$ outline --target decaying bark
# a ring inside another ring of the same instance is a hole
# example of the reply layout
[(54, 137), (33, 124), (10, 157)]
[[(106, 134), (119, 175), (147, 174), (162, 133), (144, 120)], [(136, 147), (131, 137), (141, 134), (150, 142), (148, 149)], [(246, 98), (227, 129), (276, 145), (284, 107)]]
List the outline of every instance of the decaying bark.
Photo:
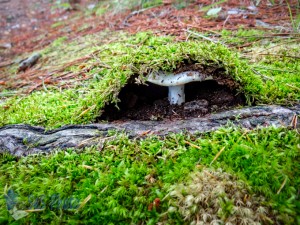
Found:
[(18, 69), (18, 72), (23, 71), (24, 71), (29, 68), (33, 66), (38, 60), (41, 56), (41, 54), (39, 53), (35, 53), (26, 59), (20, 62)]
[(164, 136), (171, 132), (179, 132), (186, 131), (192, 133), (212, 131), (231, 122), (231, 123), (248, 129), (252, 129), (258, 127), (265, 127), (269, 126), (286, 127), (291, 126), (292, 121), (294, 121), (292, 125), (299, 127), (299, 123), (295, 125), (295, 115), (300, 115), (300, 104), (291, 108), (287, 108), (279, 106), (259, 106), (227, 111), (211, 115), (201, 118), (195, 118), (188, 120), (181, 120), (164, 122), (154, 121), (129, 121), (121, 123), (107, 123), (84, 125), (72, 125), (53, 130), (47, 131), (40, 127), (36, 127), (27, 125), (10, 125), (0, 128), (0, 153), (8, 152), (16, 156), (24, 156), (36, 153), (47, 153), (56, 148), (63, 149), (72, 147), (79, 148), (98, 144), (105, 139), (109, 130), (125, 131), (131, 137), (135, 137), (147, 135), (157, 135)]

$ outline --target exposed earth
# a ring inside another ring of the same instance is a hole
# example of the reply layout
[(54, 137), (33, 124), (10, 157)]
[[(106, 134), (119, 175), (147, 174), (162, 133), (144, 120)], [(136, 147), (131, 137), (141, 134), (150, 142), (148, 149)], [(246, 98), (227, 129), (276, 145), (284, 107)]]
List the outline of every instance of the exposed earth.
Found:
[(128, 119), (135, 120), (153, 120), (157, 121), (164, 120), (185, 119), (201, 117), (209, 113), (223, 111), (235, 107), (244, 105), (245, 101), (241, 94), (237, 94), (236, 91), (232, 90), (224, 84), (222, 85), (218, 84), (215, 80), (200, 82), (196, 82), (185, 85), (186, 102), (181, 105), (170, 105), (168, 98), (168, 91), (167, 87), (161, 87), (149, 83), (145, 85), (130, 84), (123, 88), (119, 95), (120, 102), (118, 110), (114, 104), (107, 106), (99, 120), (106, 120), (110, 121), (117, 120), (124, 120)]

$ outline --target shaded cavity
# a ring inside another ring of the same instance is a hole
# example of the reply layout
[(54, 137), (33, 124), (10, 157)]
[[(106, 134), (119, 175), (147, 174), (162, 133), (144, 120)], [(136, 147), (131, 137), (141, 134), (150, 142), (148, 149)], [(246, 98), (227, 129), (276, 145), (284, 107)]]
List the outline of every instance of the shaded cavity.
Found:
[(163, 120), (186, 119), (197, 117), (201, 117), (213, 112), (217, 112), (229, 109), (238, 106), (245, 105), (245, 97), (241, 94), (237, 94), (237, 91), (232, 88), (233, 80), (217, 80), (219, 79), (200, 82), (193, 82), (185, 85), (185, 91), (186, 99), (185, 103), (179, 106), (177, 105), (170, 105), (168, 99), (168, 88), (149, 83), (145, 85), (130, 83), (125, 86), (120, 92), (118, 98), (121, 100), (118, 104), (119, 109), (113, 104), (107, 105), (104, 110), (104, 112), (99, 119), (99, 121), (104, 120), (110, 121), (119, 120)]

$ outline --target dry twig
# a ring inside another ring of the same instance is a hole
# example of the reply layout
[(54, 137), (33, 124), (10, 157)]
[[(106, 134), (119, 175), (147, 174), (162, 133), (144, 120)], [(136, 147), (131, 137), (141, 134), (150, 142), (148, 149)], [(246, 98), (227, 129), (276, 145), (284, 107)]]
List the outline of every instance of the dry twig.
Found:
[(218, 158), (225, 149), (225, 145), (216, 155), (210, 164), (211, 166), (213, 162), (218, 159)]
[(185, 143), (191, 146), (200, 150), (201, 150), (201, 147), (198, 146), (194, 144), (187, 141), (184, 141)]

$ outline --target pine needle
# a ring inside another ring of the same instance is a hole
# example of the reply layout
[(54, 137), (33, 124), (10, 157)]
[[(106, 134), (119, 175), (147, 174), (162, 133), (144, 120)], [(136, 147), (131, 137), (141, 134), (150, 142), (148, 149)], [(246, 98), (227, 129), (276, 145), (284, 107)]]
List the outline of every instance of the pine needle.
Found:
[(80, 205), (76, 211), (77, 212), (86, 205), (87, 202), (91, 199), (92, 195), (93, 194), (89, 194), (83, 201)]
[(82, 167), (90, 170), (94, 170), (94, 168), (90, 166), (86, 165), (82, 165)]
[(281, 186), (277, 192), (276, 194), (279, 194), (285, 185), (287, 180), (287, 178), (286, 176)]
[(201, 147), (198, 146), (194, 144), (187, 141), (184, 141), (185, 143), (191, 146), (200, 150), (201, 150)]
[(210, 164), (211, 166), (212, 164), (221, 154), (225, 149), (225, 145), (216, 155)]
[(298, 117), (295, 113), (295, 116), (294, 114), (290, 125), (293, 129), (297, 129), (298, 120), (297, 119)]
[(92, 106), (83, 111), (78, 117), (79, 119), (81, 117), (91, 110), (93, 110), (96, 106), (97, 105), (92, 105)]

